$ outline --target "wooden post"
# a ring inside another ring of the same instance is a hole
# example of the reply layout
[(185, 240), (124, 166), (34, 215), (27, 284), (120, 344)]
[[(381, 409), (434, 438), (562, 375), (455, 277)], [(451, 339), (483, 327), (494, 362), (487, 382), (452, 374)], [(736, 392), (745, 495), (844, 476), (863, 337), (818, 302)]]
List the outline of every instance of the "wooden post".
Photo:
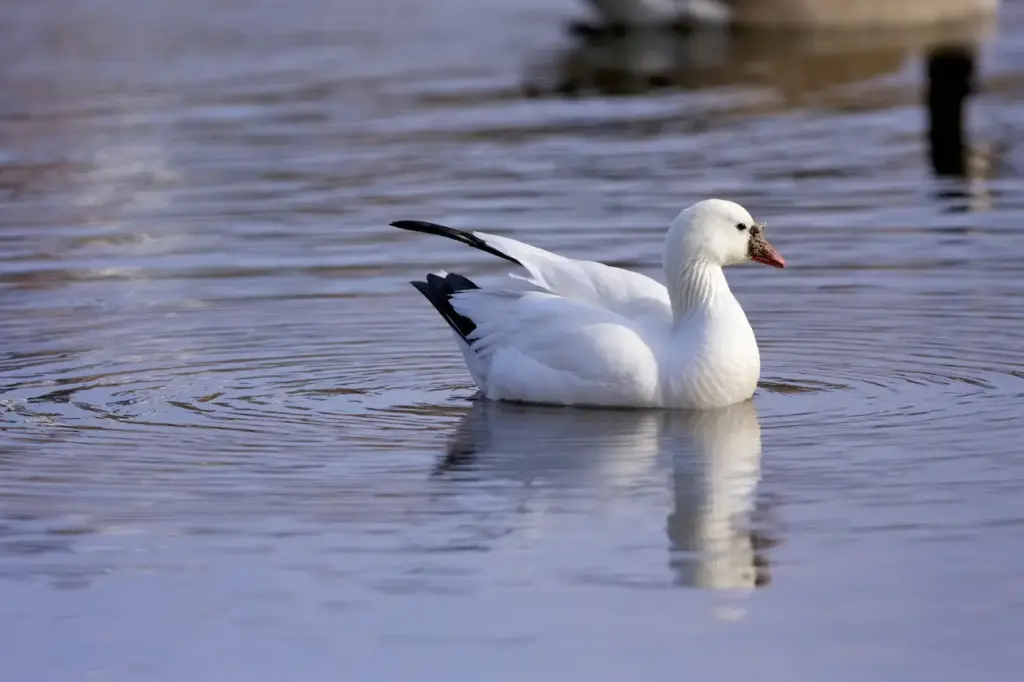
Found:
[(967, 158), (967, 147), (964, 130), (964, 111), (967, 98), (972, 93), (975, 64), (975, 54), (973, 49), (959, 46), (944, 46), (931, 49), (927, 58), (927, 87), (926, 104), (928, 112), (930, 153), (932, 168), (937, 175), (962, 177), (966, 174)]

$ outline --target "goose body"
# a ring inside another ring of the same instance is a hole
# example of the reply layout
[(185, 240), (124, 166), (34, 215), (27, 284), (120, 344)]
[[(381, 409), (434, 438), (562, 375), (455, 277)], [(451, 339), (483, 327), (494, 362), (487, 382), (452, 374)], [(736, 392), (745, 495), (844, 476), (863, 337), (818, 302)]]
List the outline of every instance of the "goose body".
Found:
[(590, 261), (570, 259), (507, 237), (478, 232), (466, 232), (423, 221), (395, 221), (393, 227), (447, 237), (508, 260), (526, 270), (527, 275), (511, 275), (528, 283), (530, 288), (482, 288), (461, 275), (444, 273), (428, 274), (425, 281), (412, 282), (451, 326), (468, 369), (481, 393), (489, 399), (537, 403), (649, 408), (715, 408), (743, 401), (753, 396), (760, 373), (760, 357), (754, 333), (722, 270), (723, 266), (754, 260), (784, 268), (786, 263), (764, 237), (764, 226), (755, 222), (744, 208), (732, 202), (710, 199), (684, 209), (672, 223), (665, 239), (664, 269), (667, 286), (639, 273)]

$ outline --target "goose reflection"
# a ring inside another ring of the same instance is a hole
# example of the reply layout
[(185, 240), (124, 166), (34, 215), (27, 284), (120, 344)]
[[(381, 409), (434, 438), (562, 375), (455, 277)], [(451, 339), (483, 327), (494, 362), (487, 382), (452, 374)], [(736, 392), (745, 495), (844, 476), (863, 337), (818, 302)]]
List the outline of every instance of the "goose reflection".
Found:
[(754, 529), (754, 518), (760, 515), (757, 490), (760, 477), (761, 436), (757, 412), (751, 401), (712, 411), (696, 412), (553, 408), (477, 400), (466, 415), (436, 465), (436, 477), (504, 479), (566, 492), (582, 490), (616, 493), (616, 504), (633, 498), (627, 492), (671, 482), (672, 504), (667, 519), (668, 562), (675, 585), (714, 589), (744, 590), (769, 584), (769, 565), (764, 551), (776, 543)]
[(763, 551), (776, 543), (754, 529), (754, 517), (757, 510), (757, 486), (760, 479), (761, 436), (757, 412), (751, 401), (727, 408), (681, 415), (678, 422), (670, 422), (674, 443), (688, 445), (674, 449), (672, 471), (674, 508), (668, 518), (667, 529), (670, 546), (670, 563), (679, 584), (718, 589), (738, 589), (764, 586), (770, 582), (769, 566)]

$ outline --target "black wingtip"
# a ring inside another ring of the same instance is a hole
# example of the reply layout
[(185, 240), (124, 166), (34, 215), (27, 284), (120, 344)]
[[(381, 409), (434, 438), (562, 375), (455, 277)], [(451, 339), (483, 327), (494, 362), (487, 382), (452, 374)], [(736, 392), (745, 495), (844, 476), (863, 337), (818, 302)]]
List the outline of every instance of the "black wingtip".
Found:
[(454, 273), (449, 273), (446, 278), (453, 290), (454, 291), (459, 291), (477, 289), (480, 287), (467, 277)]
[(461, 234), (469, 234), (433, 222), (418, 220), (398, 220), (390, 222), (390, 225), (400, 229), (430, 234), (436, 234), (447, 237), (449, 232)]
[(398, 220), (390, 222), (391, 226), (404, 230), (441, 236), (460, 242), (477, 249), (496, 256), (518, 265), (523, 265), (520, 261), (490, 245), (484, 240), (472, 233), (426, 221), (414, 220)]
[(413, 286), (430, 302), (449, 325), (455, 331), (471, 345), (472, 341), (468, 337), (476, 328), (476, 324), (471, 320), (455, 311), (450, 302), (453, 295), (461, 291), (471, 290), (480, 288), (476, 284), (466, 277), (455, 274), (449, 274), (443, 277), (433, 274), (426, 274), (426, 281), (409, 281)]

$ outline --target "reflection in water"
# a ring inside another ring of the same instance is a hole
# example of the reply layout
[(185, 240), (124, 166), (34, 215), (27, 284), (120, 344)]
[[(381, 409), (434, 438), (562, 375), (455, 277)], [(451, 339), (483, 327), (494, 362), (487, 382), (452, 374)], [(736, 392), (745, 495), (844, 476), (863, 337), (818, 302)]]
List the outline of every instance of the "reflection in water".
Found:
[(679, 584), (718, 589), (750, 588), (769, 584), (768, 563), (762, 551), (771, 543), (751, 527), (760, 472), (761, 438), (757, 413), (752, 400), (719, 410), (671, 415), (672, 436), (674, 511), (669, 515), (667, 527), (672, 551), (671, 564)]
[(745, 589), (768, 584), (768, 562), (763, 551), (774, 543), (752, 528), (760, 473), (761, 438), (757, 412), (752, 401), (705, 412), (563, 409), (476, 400), (434, 470), (439, 475), (453, 473), (509, 479), (525, 483), (543, 482), (565, 494), (583, 486), (621, 491), (668, 465), (671, 469), (672, 508), (667, 518), (669, 563), (678, 585), (715, 589)]
[[(972, 89), (977, 48), (992, 34), (993, 17), (984, 17), (961, 22), (897, 30), (749, 32), (712, 28), (682, 34), (665, 28), (642, 28), (626, 31), (580, 30), (572, 46), (529, 78), (525, 89), (534, 95), (552, 92), (575, 96), (592, 92), (603, 94), (637, 94), (666, 88), (701, 89), (740, 85), (768, 86), (779, 96), (784, 110), (805, 105), (811, 97), (819, 104), (847, 107), (851, 105), (836, 88), (896, 73), (913, 55), (926, 55), (927, 94), (923, 97), (928, 117), (928, 137), (932, 169), (937, 175), (963, 177), (970, 171), (964, 129), (964, 105)], [(759, 109), (778, 107), (761, 103)], [(892, 106), (887, 100), (875, 106)]]
[(708, 29), (682, 35), (668, 30), (647, 29), (610, 33), (589, 33), (575, 37), (570, 46), (543, 65), (539, 81), (526, 84), (539, 95), (544, 92), (621, 94), (667, 88), (702, 89), (733, 85), (757, 85), (770, 87), (781, 96), (786, 107), (798, 106), (811, 94), (897, 72), (911, 56), (946, 46), (977, 47), (990, 36), (994, 23), (988, 19), (967, 22), (902, 30), (753, 32)]
[[(990, 16), (998, 11), (1000, 0), (908, 0), (898, 3), (881, 0), (859, 0), (852, 2), (837, 0), (586, 0), (599, 27), (609, 30), (623, 30), (642, 25), (662, 25), (684, 30), (697, 26), (728, 24), (751, 28), (779, 30), (810, 27), (863, 28), (893, 27), (897, 28), (953, 22), (976, 16)], [(581, 23), (585, 28), (595, 29)]]

